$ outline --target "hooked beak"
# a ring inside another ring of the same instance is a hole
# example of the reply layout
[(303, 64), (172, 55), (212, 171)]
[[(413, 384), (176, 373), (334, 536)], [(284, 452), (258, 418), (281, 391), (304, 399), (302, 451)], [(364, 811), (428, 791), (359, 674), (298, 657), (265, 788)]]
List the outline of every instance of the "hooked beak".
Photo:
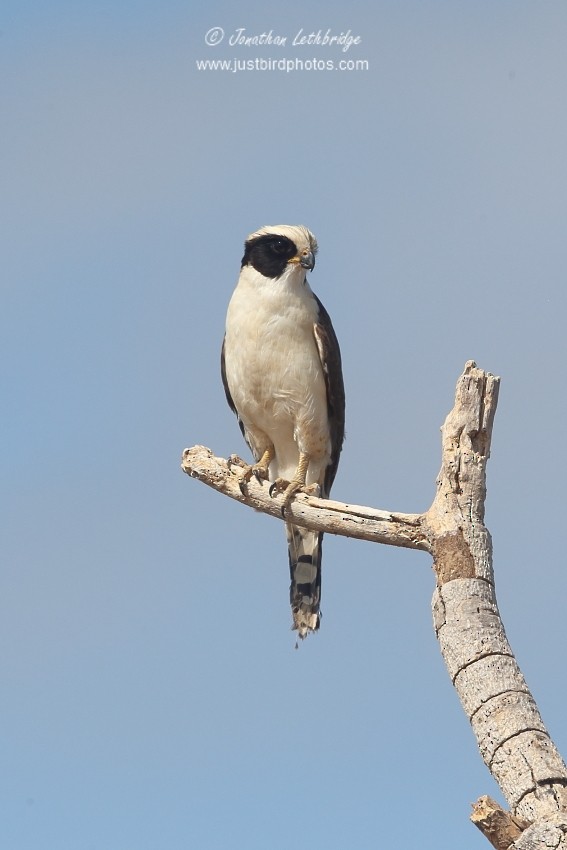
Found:
[(304, 268), (309, 270), (313, 270), (315, 263), (315, 257), (312, 251), (305, 250), (299, 258), (299, 264)]

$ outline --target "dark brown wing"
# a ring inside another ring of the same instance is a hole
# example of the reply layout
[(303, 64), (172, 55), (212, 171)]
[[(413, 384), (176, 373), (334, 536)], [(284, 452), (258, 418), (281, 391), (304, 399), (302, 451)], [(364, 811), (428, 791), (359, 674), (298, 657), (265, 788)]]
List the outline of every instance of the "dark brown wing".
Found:
[(323, 497), (328, 497), (337, 470), (344, 437), (345, 419), (345, 397), (340, 348), (330, 317), (319, 299), (314, 295), (319, 311), (319, 320), (314, 326), (314, 334), (323, 369), (327, 394), (327, 401), (329, 424), (331, 439), (331, 460), (325, 474)]

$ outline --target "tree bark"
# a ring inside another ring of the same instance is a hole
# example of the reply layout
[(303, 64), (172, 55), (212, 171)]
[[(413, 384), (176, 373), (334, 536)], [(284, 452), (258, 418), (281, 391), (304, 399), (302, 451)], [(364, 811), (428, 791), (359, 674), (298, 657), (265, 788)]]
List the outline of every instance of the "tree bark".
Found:
[[(437, 481), (437, 494), (431, 507), (424, 514), (403, 514), (300, 495), (285, 509), (285, 518), (308, 529), (431, 552), (437, 583), (433, 599), (434, 626), (446, 667), (473, 729), (483, 759), (511, 809), (509, 814), (483, 796), (476, 805), (471, 819), (498, 850), (532, 850), (543, 847), (567, 849), (567, 768), (550, 738), (508, 642), (496, 603), (490, 535), (484, 523), (486, 472), (500, 379), (468, 362), (457, 383), (455, 403), (442, 428), (442, 465)], [(269, 497), (267, 482), (251, 481), (240, 491), (239, 457), (228, 461), (214, 457), (210, 450), (198, 445), (183, 452), (183, 471), (242, 503), (282, 519), (284, 508), (282, 496)]]
[(504, 810), (489, 796), (482, 796), (473, 806), (472, 821), (483, 833), (497, 850), (504, 850), (512, 845), (521, 836), (523, 831), (529, 826), (529, 822), (521, 821)]

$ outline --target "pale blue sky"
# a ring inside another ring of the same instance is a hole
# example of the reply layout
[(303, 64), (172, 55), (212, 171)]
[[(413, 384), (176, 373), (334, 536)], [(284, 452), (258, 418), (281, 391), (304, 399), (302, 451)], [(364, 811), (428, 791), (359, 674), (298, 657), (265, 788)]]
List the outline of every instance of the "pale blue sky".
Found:
[[(178, 464), (183, 447), (202, 442), (221, 455), (246, 452), (236, 423), (225, 402), (218, 371), (225, 310), (236, 280), (245, 236), (265, 223), (304, 223), (317, 234), (321, 250), (311, 283), (333, 318), (343, 353), (347, 401), (347, 439), (334, 489), (335, 498), (409, 512), (429, 507), (440, 462), (439, 427), (451, 406), (456, 379), (469, 357), (503, 378), (488, 479), (487, 522), (493, 536), (498, 596), (509, 638), (557, 745), (567, 755), (564, 715), (567, 574), (560, 530), (566, 475), (565, 423), (567, 151), (567, 7), (562, 0), (486, 2), (223, 3), (145, 2), (8, 2), (0, 11), (0, 66), (3, 258), (1, 327), (4, 440), (3, 559), (0, 623), (2, 701), (1, 846), (14, 850), (280, 850), (291, 847), (367, 850), (398, 845), (400, 822), (418, 824), (421, 848), (475, 850), (487, 843), (467, 821), (471, 802), (484, 792), (498, 796), (446, 674), (431, 625), (432, 573), (428, 556), (330, 537), (325, 542), (322, 631), (296, 651), (289, 627), (287, 554), (282, 524), (243, 508), (182, 475)], [(346, 57), (369, 61), (366, 72), (198, 72), (195, 60), (247, 58), (342, 59), (339, 48), (291, 46), (299, 28), (362, 36)], [(287, 47), (232, 48), (225, 42), (238, 27), (288, 36)], [(224, 44), (208, 48), (204, 33), (218, 25), (226, 32)]]

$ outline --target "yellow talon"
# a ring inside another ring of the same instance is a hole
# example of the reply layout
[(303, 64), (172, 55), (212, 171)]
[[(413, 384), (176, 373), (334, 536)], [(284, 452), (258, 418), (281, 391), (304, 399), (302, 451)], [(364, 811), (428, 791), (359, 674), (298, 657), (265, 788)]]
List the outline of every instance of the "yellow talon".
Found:
[(306, 476), (310, 460), (310, 456), (306, 453), (300, 453), (300, 457), (297, 469), (293, 478), (289, 481), (279, 478), (274, 481), (270, 487), (269, 493), (271, 497), (283, 493), (284, 497), (284, 502), (282, 508), (282, 516), (284, 516), (286, 508), (298, 492), (314, 492), (318, 491), (318, 485), (312, 485), (306, 486)]
[(269, 466), (275, 455), (275, 449), (272, 447), (265, 451), (259, 461), (251, 465), (245, 465), (239, 485), (241, 492), (244, 494), (245, 487), (253, 476), (260, 482), (262, 480), (267, 480), (269, 476)]

